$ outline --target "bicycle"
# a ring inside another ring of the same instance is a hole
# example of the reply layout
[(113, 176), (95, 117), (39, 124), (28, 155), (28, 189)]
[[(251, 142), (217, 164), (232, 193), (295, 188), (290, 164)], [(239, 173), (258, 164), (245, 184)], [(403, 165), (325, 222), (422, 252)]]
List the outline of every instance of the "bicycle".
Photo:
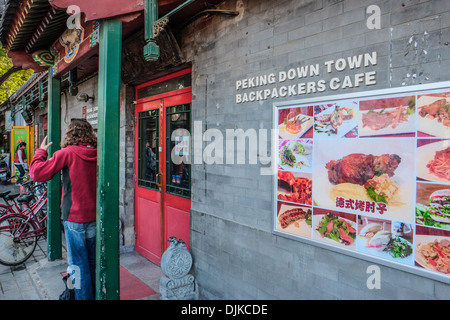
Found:
[(36, 200), (45, 192), (46, 188), (46, 182), (40, 182), (42, 183), (35, 182), (31, 179), (25, 182), (21, 183), (20, 184), (20, 192), (21, 194), (26, 193), (32, 193), (35, 197), (34, 196), (35, 200)]
[[(0, 218), (6, 214), (11, 213), (20, 213), (24, 210), (14, 199), (24, 194), (33, 194), (33, 202), (39, 199), (40, 196), (45, 192), (46, 188), (46, 183), (38, 183), (31, 180), (21, 184), (21, 188), (22, 192), (15, 194), (10, 194), (11, 191), (8, 191), (0, 193), (0, 197), (4, 200), (5, 204), (0, 203)], [(42, 210), (46, 210), (46, 206), (44, 206)]]
[(21, 195), (17, 200), (18, 203), (25, 204), (26, 208), (20, 213), (9, 213), (0, 218), (0, 264), (11, 266), (15, 266), (24, 263), (35, 251), (38, 241), (41, 236), (46, 236), (47, 226), (47, 213), (41, 210), (47, 202), (47, 191), (46, 189), (36, 202), (32, 203), (33, 198), (33, 194), (31, 193)]
[(22, 210), (15, 200), (19, 195), (20, 197), (20, 193), (15, 194), (11, 194), (10, 195), (11, 191), (8, 191), (0, 193), (0, 197), (4, 200), (5, 204), (0, 203), (0, 217), (6, 215), (4, 214), (13, 213), (21, 213)]
[(13, 179), (15, 179), (15, 183), (24, 183), (30, 181), (31, 181), (30, 172), (29, 174), (29, 169), (25, 168), (24, 169), (25, 173), (24, 176), (20, 177), (20, 175), (18, 172), (12, 171), (16, 173), (10, 177), (7, 181), (9, 183), (11, 183)]

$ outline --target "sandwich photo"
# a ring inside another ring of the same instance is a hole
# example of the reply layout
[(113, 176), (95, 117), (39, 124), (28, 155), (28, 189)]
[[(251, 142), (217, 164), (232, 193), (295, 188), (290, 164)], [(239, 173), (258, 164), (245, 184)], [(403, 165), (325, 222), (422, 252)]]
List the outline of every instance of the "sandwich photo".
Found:
[(450, 223), (450, 189), (444, 189), (433, 192), (430, 196), (430, 208), (431, 206), (430, 214), (431, 218), (436, 221), (444, 223)]
[[(394, 233), (392, 230), (392, 222), (388, 220), (374, 219), (369, 219), (366, 217), (360, 217), (360, 223), (358, 224), (359, 232), (358, 230), (357, 245), (358, 251), (360, 251), (388, 259), (399, 259), (406, 260), (410, 263), (412, 263), (412, 251), (413, 253), (412, 244), (405, 237), (399, 236), (399, 233)], [(412, 242), (412, 233), (409, 238)]]
[(382, 225), (378, 223), (373, 222), (365, 225), (366, 226), (362, 228), (359, 233), (360, 238), (367, 239), (365, 240), (370, 240), (376, 233), (384, 229)]
[(449, 186), (439, 184), (421, 183), (417, 183), (416, 202), (415, 213), (416, 211), (416, 223), (419, 225), (429, 226), (442, 229), (450, 230), (450, 189), (442, 189)]
[(382, 230), (377, 232), (368, 240), (367, 246), (368, 248), (372, 248), (379, 251), (383, 251), (386, 250), (387, 246), (391, 240), (392, 236), (391, 232), (386, 230)]

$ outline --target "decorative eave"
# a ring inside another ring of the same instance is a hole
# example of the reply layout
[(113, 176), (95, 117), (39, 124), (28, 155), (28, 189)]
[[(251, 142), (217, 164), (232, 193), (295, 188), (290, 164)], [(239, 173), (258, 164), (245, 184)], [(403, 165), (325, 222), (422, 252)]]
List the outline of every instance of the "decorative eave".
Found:
[(50, 7), (49, 10), (37, 27), (28, 42), (25, 48), (27, 53), (32, 53), (37, 50), (48, 49), (55, 39), (61, 35), (65, 30), (66, 21), (69, 15), (64, 11), (60, 10)]
[(6, 38), (8, 34), (11, 24), (15, 17), (15, 13), (17, 8), (19, 4), (17, 1), (13, 0), (6, 0), (5, 3), (5, 8), (2, 16), (0, 20), (0, 42), (4, 44), (5, 42), (6, 44)]
[(12, 45), (14, 42), (24, 22), (27, 15), (31, 8), (31, 6), (33, 1), (31, 0), (21, 0), (15, 14), (15, 16), (10, 26), (9, 31), (9, 32), (6, 38), (6, 42), (3, 46), (8, 50), (10, 50)]
[[(144, 18), (148, 16), (146, 7), (150, 3), (152, 8), (158, 7), (157, 13), (164, 18), (169, 15), (175, 25), (186, 22), (202, 13), (212, 11), (208, 9), (224, 0), (208, 0), (208, 3), (192, 0), (91, 0), (5, 0), (9, 3), (16, 5), (13, 20), (10, 8), (8, 12), (9, 23), (5, 25), (0, 25), (0, 39), (8, 50), (8, 54), (14, 65), (26, 69), (32, 68), (36, 73), (51, 68), (50, 72), (54, 77), (58, 77), (81, 65), (78, 71), (90, 72), (98, 54), (99, 30), (99, 20), (110, 19), (120, 19), (124, 24), (124, 38), (144, 24)], [(68, 18), (77, 21), (77, 27), (67, 29)], [(147, 30), (145, 39), (151, 38), (154, 43), (155, 33), (147, 37)], [(88, 68), (85, 67), (86, 61), (92, 57)], [(156, 27), (160, 27), (158, 20), (152, 22)], [(145, 25), (149, 25), (146, 20)]]
[(2, 46), (8, 51), (7, 55), (11, 58), (13, 65), (21, 67), (23, 69), (32, 69), (36, 72), (47, 70), (33, 60), (32, 53), (43, 48), (48, 49), (54, 41), (65, 29), (65, 21), (68, 16), (64, 11), (54, 9), (50, 5), (47, 0), (11, 0), (7, 2), (8, 16), (1, 20), (0, 33), (0, 38), (2, 42)]
[(87, 21), (92, 21), (126, 15), (144, 10), (144, 0), (104, 0), (100, 1), (92, 0), (48, 0), (52, 7), (59, 9), (69, 9), (75, 14), (78, 6), (79, 12), (84, 12)]

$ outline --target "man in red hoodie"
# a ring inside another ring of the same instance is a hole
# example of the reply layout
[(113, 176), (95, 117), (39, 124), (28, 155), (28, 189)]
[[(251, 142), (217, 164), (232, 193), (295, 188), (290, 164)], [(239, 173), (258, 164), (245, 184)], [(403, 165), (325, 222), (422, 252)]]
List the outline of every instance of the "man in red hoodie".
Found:
[(97, 141), (95, 133), (91, 125), (85, 119), (72, 119), (67, 129), (66, 134), (61, 144), (61, 149), (57, 151), (48, 159), (47, 150), (52, 143), (47, 143), (47, 136), (35, 153), (33, 160), (30, 165), (30, 175), (33, 181), (42, 182), (50, 180), (58, 172), (62, 171), (63, 190), (61, 210), (65, 233), (68, 255), (69, 272), (75, 280), (75, 300), (89, 300), (95, 298), (96, 238), (96, 193)]

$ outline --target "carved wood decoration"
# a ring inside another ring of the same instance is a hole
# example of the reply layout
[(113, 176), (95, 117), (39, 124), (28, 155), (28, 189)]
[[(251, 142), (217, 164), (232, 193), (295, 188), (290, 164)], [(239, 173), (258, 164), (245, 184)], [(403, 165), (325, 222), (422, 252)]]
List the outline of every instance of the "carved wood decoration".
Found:
[(157, 61), (149, 62), (144, 59), (142, 47), (147, 43), (144, 38), (144, 31), (143, 29), (124, 41), (123, 45), (122, 62), (122, 81), (126, 84), (131, 85), (135, 85), (146, 81), (153, 75), (168, 69), (169, 68), (174, 68), (185, 63), (185, 59), (178, 45), (176, 40), (168, 26), (167, 26), (161, 30), (159, 36), (156, 41), (160, 48), (160, 55)]
[(34, 60), (31, 55), (28, 54), (24, 51), (8, 51), (7, 54), (8, 57), (11, 58), (11, 63), (15, 66), (22, 68), (24, 70), (30, 69), (30, 68), (34, 70), (34, 72), (41, 72), (46, 70), (46, 68), (39, 66)]
[(66, 30), (50, 48), (49, 50), (55, 57), (55, 63), (52, 69), (53, 76), (65, 73), (79, 64), (83, 58), (88, 58), (93, 54), (90, 54), (99, 48), (97, 48), (98, 40), (98, 23), (92, 21), (86, 22), (81, 21), (75, 28)]
[(32, 57), (37, 64), (44, 67), (51, 67), (54, 65), (56, 57), (55, 57), (51, 51), (47, 50), (38, 50), (32, 54)]

